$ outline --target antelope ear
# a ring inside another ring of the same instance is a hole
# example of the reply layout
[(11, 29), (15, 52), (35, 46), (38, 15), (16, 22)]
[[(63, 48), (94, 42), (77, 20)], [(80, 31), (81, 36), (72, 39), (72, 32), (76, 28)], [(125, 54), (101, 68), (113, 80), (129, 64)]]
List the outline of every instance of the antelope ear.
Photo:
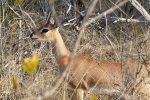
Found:
[(54, 25), (54, 23), (55, 23), (53, 18), (51, 18), (47, 20), (46, 25)]
[(54, 19), (51, 17), (49, 20), (49, 21), (51, 24), (55, 24)]

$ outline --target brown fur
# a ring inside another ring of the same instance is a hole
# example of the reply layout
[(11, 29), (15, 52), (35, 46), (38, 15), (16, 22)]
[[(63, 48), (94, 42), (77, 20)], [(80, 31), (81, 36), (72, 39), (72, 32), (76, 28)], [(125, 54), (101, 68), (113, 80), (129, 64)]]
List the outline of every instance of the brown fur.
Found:
[(61, 65), (68, 65), (70, 61), (70, 58), (68, 56), (64, 56), (59, 59), (61, 60), (58, 60), (58, 64)]
[[(69, 73), (68, 82), (72, 87), (73, 88), (77, 90), (77, 100), (83, 100), (84, 92), (84, 91), (94, 87), (98, 88), (111, 89), (121, 90), (124, 85), (123, 83), (122, 74), (122, 65), (128, 66), (127, 67), (129, 71), (128, 74), (134, 79), (135, 79), (136, 73), (136, 69), (138, 68), (138, 64), (134, 63), (127, 62), (122, 64), (120, 63), (113, 62), (107, 61), (102, 61), (98, 62), (92, 58), (88, 56), (84, 55), (78, 55), (72, 56), (72, 55), (68, 49), (66, 47), (58, 30), (58, 28), (54, 29), (50, 29), (52, 28), (50, 24), (49, 26), (50, 23), (48, 23), (38, 29), (34, 32), (32, 33), (31, 38), (36, 39), (43, 39), (47, 41), (52, 41), (54, 45), (55, 48), (52, 50), (55, 52), (57, 61), (60, 66), (59, 68), (62, 73), (66, 68), (67, 65), (69, 65)], [(45, 33), (41, 33), (41, 30), (44, 28), (48, 28), (49, 30), (49, 31)], [(143, 67), (142, 70), (144, 73), (148, 73), (147, 72), (145, 69), (145, 67)]]

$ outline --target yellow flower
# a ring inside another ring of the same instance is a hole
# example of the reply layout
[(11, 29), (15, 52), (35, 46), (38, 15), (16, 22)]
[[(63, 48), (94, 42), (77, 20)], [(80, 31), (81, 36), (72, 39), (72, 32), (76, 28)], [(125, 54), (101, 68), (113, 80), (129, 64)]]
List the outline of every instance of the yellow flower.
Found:
[(13, 77), (11, 81), (12, 81), (13, 89), (16, 90), (17, 90), (18, 86), (19, 86), (19, 82), (18, 82), (17, 78)]
[(31, 57), (27, 58), (24, 59), (22, 63), (22, 65), (25, 71), (29, 73), (33, 73), (36, 72), (38, 64), (39, 64), (38, 57), (39, 56), (35, 53), (33, 53)]

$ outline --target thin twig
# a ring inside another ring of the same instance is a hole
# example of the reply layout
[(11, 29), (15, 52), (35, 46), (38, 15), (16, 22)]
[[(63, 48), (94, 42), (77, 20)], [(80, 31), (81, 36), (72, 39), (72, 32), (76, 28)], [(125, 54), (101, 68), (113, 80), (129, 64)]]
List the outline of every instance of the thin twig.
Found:
[(36, 25), (34, 21), (30, 16), (29, 14), (24, 11), (20, 8), (22, 13), (28, 17), (32, 23), (35, 28), (36, 26)]
[(14, 10), (9, 4), (7, 4), (10, 9), (11, 10), (20, 18), (22, 17), (15, 11)]

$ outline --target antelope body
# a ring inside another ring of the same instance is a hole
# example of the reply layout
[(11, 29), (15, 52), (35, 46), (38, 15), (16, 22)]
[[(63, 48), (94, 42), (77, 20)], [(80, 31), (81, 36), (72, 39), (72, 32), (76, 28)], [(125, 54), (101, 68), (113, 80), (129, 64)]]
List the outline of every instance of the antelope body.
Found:
[[(84, 92), (92, 88), (106, 89), (110, 89), (121, 90), (123, 86), (122, 72), (121, 69), (122, 64), (120, 63), (106, 61), (102, 61), (98, 62), (91, 57), (90, 57), (86, 55), (75, 55), (73, 56), (71, 52), (67, 49), (61, 36), (59, 32), (58, 28), (56, 28), (49, 22), (37, 29), (31, 34), (31, 38), (34, 39), (41, 40), (52, 41), (54, 46), (54, 47), (53, 51), (55, 52), (57, 61), (60, 66), (59, 67), (60, 71), (63, 73), (69, 63), (71, 63), (69, 67), (69, 73), (68, 82), (71, 86), (72, 88), (76, 89), (77, 99), (78, 100), (83, 100), (84, 96)], [(138, 66), (138, 64), (134, 63), (136, 64), (129, 63), (128, 65), (131, 76), (131, 77), (135, 78), (136, 72), (136, 70)], [(147, 72), (145, 68), (146, 67), (142, 67), (142, 70), (145, 75)], [(145, 65), (140, 65), (143, 66)]]

